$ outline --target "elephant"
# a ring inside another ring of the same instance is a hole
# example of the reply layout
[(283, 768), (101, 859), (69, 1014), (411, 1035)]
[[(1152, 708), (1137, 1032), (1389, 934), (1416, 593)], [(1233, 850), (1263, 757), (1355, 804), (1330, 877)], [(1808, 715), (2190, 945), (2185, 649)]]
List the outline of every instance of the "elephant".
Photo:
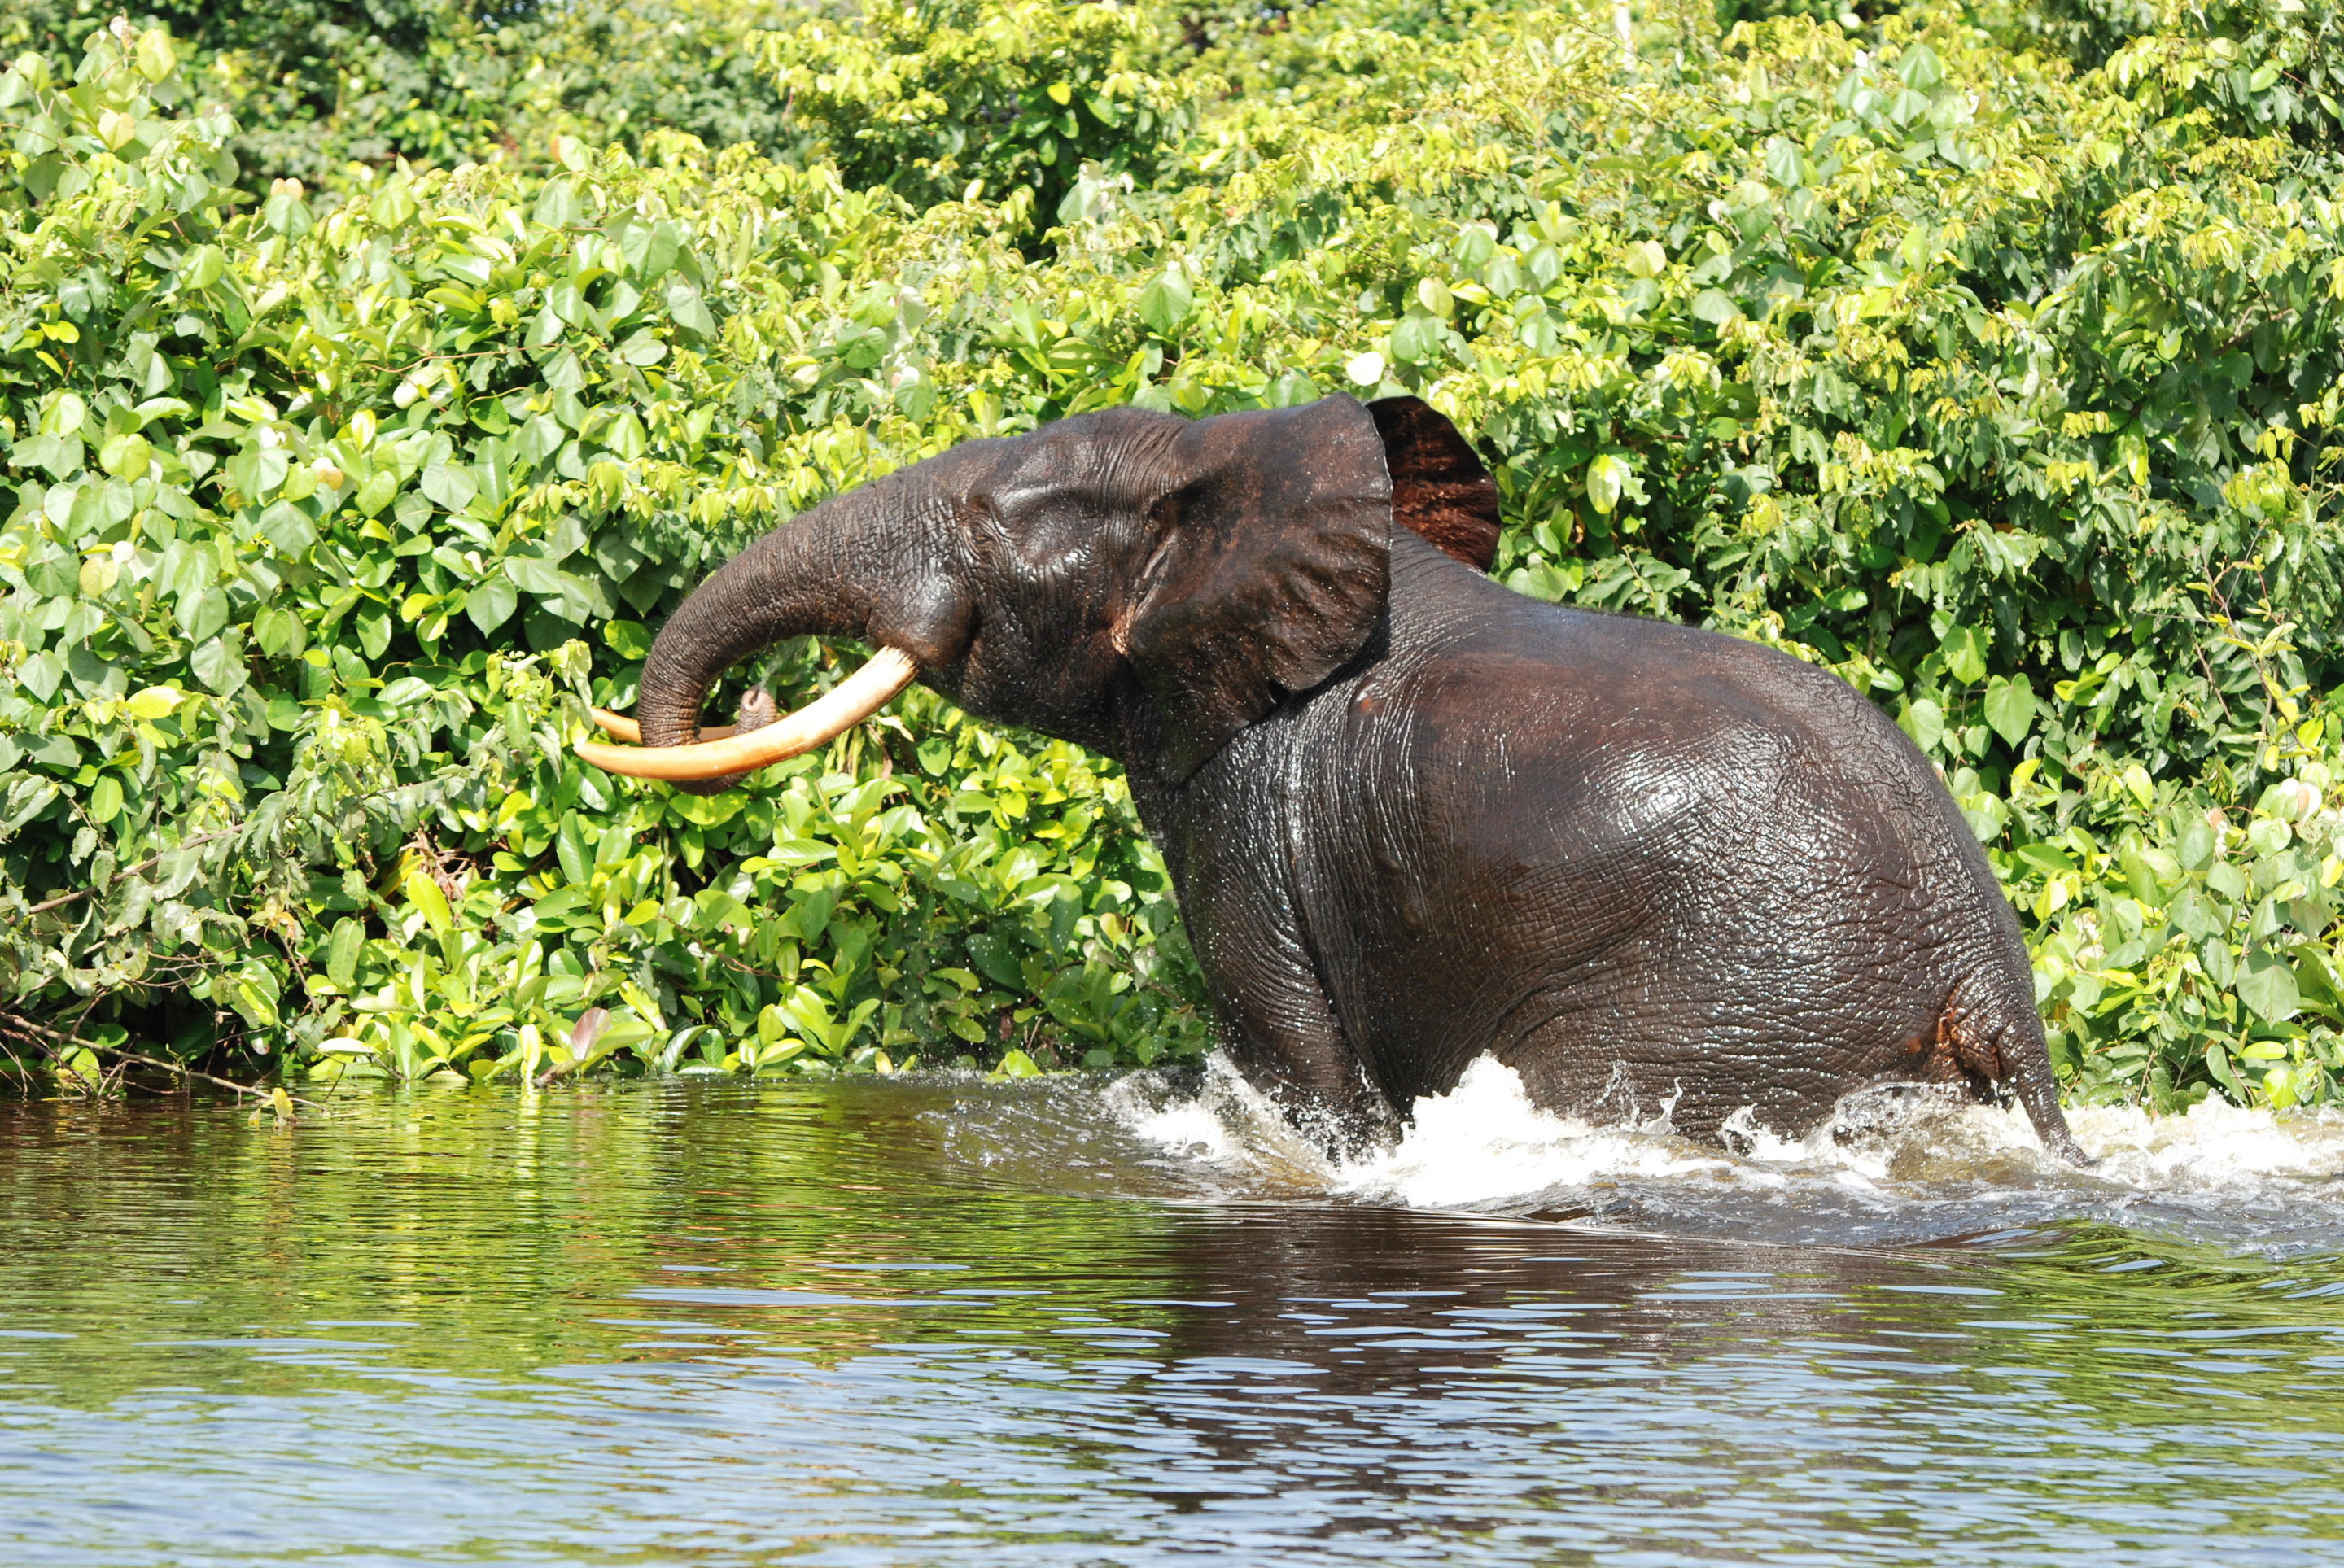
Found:
[[(1012, 437), (974, 439), (828, 500), (764, 536), (705, 579), (665, 622), (641, 673), (634, 728), (643, 746), (582, 745), (598, 765), (705, 792), (844, 731), (915, 678), (976, 716), (1068, 739), (1115, 759), (1167, 869), (1230, 1060), (1249, 1081), (1336, 1151), (1393, 1136), (1418, 1098), (1444, 1093), (1485, 1052), (1513, 1068), (1535, 1104), (1598, 1122), (1655, 1122), (1712, 1142), (1757, 1126), (1797, 1137), (1828, 1122), (1843, 1096), (1881, 1083), (1944, 1083), (1982, 1098), (2014, 1091), (2048, 1151), (2084, 1162), (2062, 1113), (2018, 923), (1973, 832), (1925, 756), (1881, 709), (1825, 668), (1713, 630), (1535, 601), (1489, 577), (1500, 527), (1496, 486), (1469, 441), (1424, 401), (1341, 397), (1193, 419), (1136, 407), (1077, 415)], [(809, 634), (873, 645), (874, 658), (819, 703), (779, 720), (746, 711), (741, 732), (702, 735), (702, 704), (727, 667), (781, 638)]]

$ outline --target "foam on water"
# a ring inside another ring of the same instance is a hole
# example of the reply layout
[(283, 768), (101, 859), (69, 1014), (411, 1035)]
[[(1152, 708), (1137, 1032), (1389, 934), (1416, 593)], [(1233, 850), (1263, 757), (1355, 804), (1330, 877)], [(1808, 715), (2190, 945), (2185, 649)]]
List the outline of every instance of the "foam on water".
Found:
[(1109, 1110), (1175, 1165), (1229, 1196), (1335, 1195), (1366, 1202), (1570, 1220), (1621, 1227), (1796, 1242), (1918, 1241), (2067, 1220), (2105, 1220), (2276, 1254), (2344, 1248), (2344, 1116), (2245, 1110), (2210, 1100), (2180, 1115), (2157, 1117), (2134, 1107), (2076, 1107), (2068, 1112), (2076, 1136), (2098, 1162), (2078, 1171), (2044, 1152), (2023, 1112), (1926, 1091), (1879, 1091), (1851, 1098), (1829, 1124), (1799, 1140), (1779, 1137), (1743, 1117), (1728, 1123), (1729, 1150), (1678, 1136), (1662, 1118), (1636, 1126), (1597, 1126), (1534, 1106), (1513, 1070), (1488, 1057), (1473, 1062), (1451, 1093), (1420, 1101), (1399, 1141), (1349, 1161), (1335, 1162), (1217, 1059), (1194, 1093), (1168, 1096), (1128, 1080), (1109, 1093)]
[(1427, 1208), (1452, 1208), (1605, 1181), (1714, 1177), (1731, 1164), (1725, 1155), (1672, 1136), (1662, 1119), (1634, 1126), (1598, 1127), (1541, 1109), (1529, 1099), (1518, 1073), (1491, 1057), (1473, 1061), (1451, 1093), (1418, 1101), (1412, 1124), (1397, 1145), (1345, 1165), (1335, 1175), (1339, 1191)]

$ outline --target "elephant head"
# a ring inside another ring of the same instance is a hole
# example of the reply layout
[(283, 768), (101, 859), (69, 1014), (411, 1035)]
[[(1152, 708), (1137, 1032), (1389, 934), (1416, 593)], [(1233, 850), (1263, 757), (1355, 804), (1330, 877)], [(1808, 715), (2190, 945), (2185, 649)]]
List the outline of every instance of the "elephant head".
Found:
[[(1075, 417), (1019, 437), (975, 440), (828, 501), (763, 538), (702, 583), (664, 625), (640, 679), (640, 749), (590, 745), (583, 753), (602, 767), (710, 793), (765, 765), (823, 743), (868, 717), (916, 676), (979, 717), (1038, 729), (1111, 754), (1155, 784), (1176, 786), (1244, 727), (1325, 680), (1364, 648), (1384, 613), (1390, 531), (1396, 521), (1483, 571), (1494, 555), (1499, 522), (1495, 487), (1470, 447), (1442, 416), (1412, 397), (1363, 405), (1340, 395), (1297, 408), (1235, 413), (1197, 420), (1132, 407)], [(700, 710), (710, 688), (730, 665), (782, 638), (808, 634), (863, 640), (879, 650), (868, 666), (819, 702), (767, 727), (703, 740)]]

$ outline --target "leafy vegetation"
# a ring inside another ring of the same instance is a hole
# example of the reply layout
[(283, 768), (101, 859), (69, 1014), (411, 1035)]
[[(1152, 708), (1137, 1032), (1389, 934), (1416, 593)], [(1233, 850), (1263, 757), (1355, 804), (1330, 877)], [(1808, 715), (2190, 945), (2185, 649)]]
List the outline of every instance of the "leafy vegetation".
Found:
[[(227, 5), (206, 0), (146, 0), (126, 9), (137, 32), (161, 25), (174, 35), (192, 90), (231, 113), (237, 125), (227, 143), (258, 192), (280, 176), (331, 187), (350, 161), (385, 168), (401, 159), (448, 166), (469, 159), (547, 165), (551, 136), (568, 133), (597, 147), (614, 141), (634, 149), (651, 130), (681, 129), (717, 147), (743, 142), (782, 153), (800, 141), (757, 54), (757, 33), (808, 15), (788, 0), (569, 0), (551, 7), (528, 0), (284, 0)], [(0, 51), (37, 50), (60, 69), (71, 69), (86, 37), (126, 8), (102, 0), (23, 0), (0, 19)]]
[[(1828, 665), (1889, 709), (1939, 764), (2023, 913), (2061, 1071), (2084, 1096), (2320, 1102), (2344, 1094), (2336, 457), (2344, 252), (2321, 11), (1906, 12), (1720, 25), (1699, 8), (1573, 9), (1339, 0), (1292, 12), (1006, 4), (785, 15), (770, 33), (679, 1), (494, 19), (430, 12), (421, 55), (460, 35), (523, 65), (470, 99), (504, 140), (331, 145), (340, 161), (307, 177), (248, 173), (278, 100), (225, 90), (230, 45), (123, 25), (0, 72), (11, 149), (0, 186), (0, 952), (11, 1040), (89, 1081), (113, 1052), (329, 1072), (548, 1074), (594, 1065), (768, 1071), (1190, 1058), (1208, 1036), (1161, 875), (1112, 768), (1063, 745), (983, 729), (922, 693), (832, 748), (708, 800), (610, 779), (568, 759), (588, 700), (624, 708), (656, 622), (710, 564), (820, 498), (964, 440), (1128, 401), (1194, 413), (1409, 389), (1448, 410), (1491, 461), (1508, 517), (1500, 575), (1536, 597), (1704, 622)], [(836, 651), (793, 646), (753, 674), (795, 701), (831, 680)]]

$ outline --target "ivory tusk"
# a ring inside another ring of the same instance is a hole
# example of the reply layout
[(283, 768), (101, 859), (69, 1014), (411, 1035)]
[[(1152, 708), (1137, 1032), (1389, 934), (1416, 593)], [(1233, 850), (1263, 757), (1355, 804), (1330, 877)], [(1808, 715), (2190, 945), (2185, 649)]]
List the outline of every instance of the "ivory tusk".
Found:
[[(642, 745), (639, 725), (636, 721), (605, 709), (594, 709), (589, 711), (596, 724), (607, 734), (615, 739), (631, 745)], [(726, 739), (738, 732), (735, 725), (704, 727), (700, 732), (700, 740), (703, 742)]]
[[(633, 777), (674, 780), (698, 780), (750, 772), (822, 746), (875, 714), (917, 676), (917, 666), (910, 655), (884, 646), (859, 669), (823, 697), (763, 728), (683, 745), (654, 748), (614, 746), (584, 740), (575, 749), (581, 759), (606, 770)], [(607, 732), (622, 736), (639, 729), (625, 719), (596, 710), (595, 719)]]

